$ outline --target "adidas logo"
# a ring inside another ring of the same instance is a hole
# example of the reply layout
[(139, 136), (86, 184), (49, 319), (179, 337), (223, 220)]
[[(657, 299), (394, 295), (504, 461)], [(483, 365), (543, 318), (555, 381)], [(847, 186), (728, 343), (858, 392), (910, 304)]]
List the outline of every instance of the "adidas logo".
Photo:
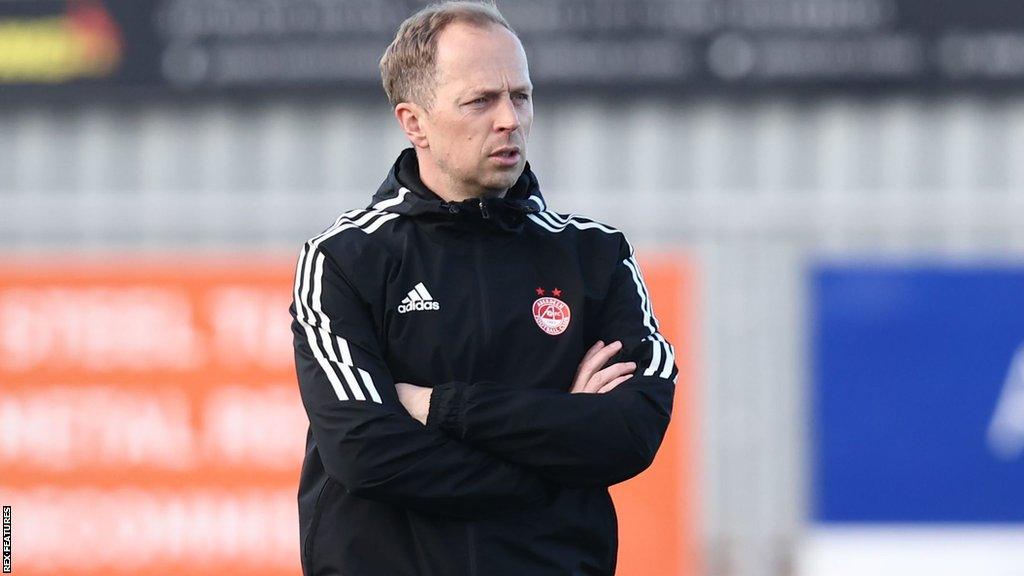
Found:
[(413, 311), (440, 310), (440, 305), (433, 298), (422, 283), (418, 283), (408, 294), (402, 301), (398, 308), (398, 312), (402, 314)]

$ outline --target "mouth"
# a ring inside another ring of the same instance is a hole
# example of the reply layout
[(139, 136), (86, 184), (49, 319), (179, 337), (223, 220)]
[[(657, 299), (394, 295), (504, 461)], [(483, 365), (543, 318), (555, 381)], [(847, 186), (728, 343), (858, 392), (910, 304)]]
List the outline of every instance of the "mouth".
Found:
[(500, 165), (507, 166), (514, 166), (518, 164), (521, 156), (520, 148), (512, 146), (514, 147), (502, 147), (492, 153), (489, 157), (496, 160)]

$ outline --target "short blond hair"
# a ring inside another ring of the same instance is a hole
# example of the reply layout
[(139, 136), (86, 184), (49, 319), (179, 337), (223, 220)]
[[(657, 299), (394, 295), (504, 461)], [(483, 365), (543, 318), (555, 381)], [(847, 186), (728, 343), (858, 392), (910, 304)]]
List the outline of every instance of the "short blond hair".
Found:
[(498, 25), (516, 34), (492, 2), (446, 1), (427, 6), (404, 21), (400, 26), (394, 39), (386, 50), (379, 64), (384, 89), (392, 106), (405, 102), (413, 102), (428, 108), (432, 105), (437, 79), (436, 60), (438, 35), (450, 24), (460, 22), (481, 26)]

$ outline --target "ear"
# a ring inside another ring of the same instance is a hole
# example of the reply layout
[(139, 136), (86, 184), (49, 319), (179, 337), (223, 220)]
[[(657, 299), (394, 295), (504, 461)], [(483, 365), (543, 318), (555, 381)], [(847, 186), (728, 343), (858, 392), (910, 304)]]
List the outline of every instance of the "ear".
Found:
[(394, 112), (395, 116), (410, 142), (417, 148), (427, 149), (429, 146), (427, 130), (429, 124), (426, 112), (422, 107), (414, 103), (408, 103), (404, 102), (396, 105)]

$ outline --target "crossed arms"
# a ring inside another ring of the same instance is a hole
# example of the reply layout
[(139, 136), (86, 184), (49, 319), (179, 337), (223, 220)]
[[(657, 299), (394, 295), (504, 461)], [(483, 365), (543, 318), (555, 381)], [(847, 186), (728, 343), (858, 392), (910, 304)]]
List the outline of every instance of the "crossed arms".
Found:
[[(598, 341), (588, 350), (576, 372), (570, 393), (604, 393), (611, 390), (632, 376), (636, 368), (636, 362), (619, 362), (608, 365), (615, 354), (621, 350), (623, 344), (618, 340), (606, 346), (603, 341)], [(401, 403), (411, 416), (425, 425), (428, 423), (430, 400), (433, 389), (408, 383), (396, 383), (395, 386)]]
[(600, 338), (583, 359), (569, 390), (524, 388), (504, 384), (442, 383), (431, 389), (393, 381), (382, 357), (367, 309), (339, 267), (316, 245), (307, 244), (300, 258), (291, 315), (300, 392), (326, 472), (352, 495), (394, 503), (425, 513), (470, 518), (516, 509), (544, 500), (562, 487), (607, 486), (635, 476), (651, 464), (669, 421), (676, 371), (671, 348), (657, 330), (646, 291), (630, 253), (615, 271), (600, 320)]

